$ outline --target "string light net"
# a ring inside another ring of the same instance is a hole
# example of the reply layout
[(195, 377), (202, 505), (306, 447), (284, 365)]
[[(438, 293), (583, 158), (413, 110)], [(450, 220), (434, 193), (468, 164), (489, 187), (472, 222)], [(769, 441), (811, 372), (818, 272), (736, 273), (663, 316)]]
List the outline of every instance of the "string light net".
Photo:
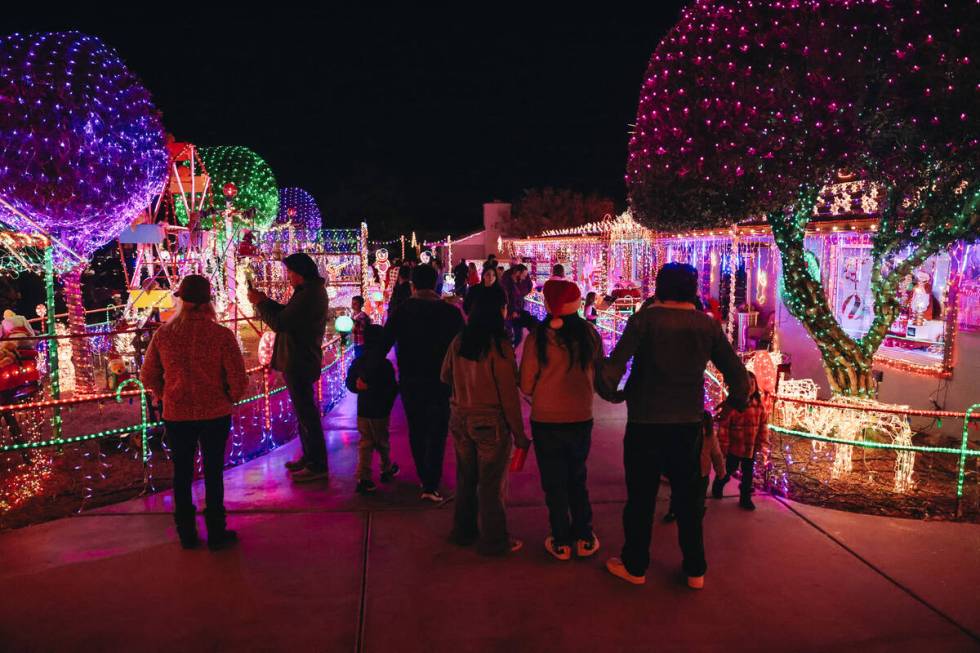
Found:
[[(18, 231), (37, 232), (39, 228), (62, 241), (84, 260), (116, 235), (163, 189), (168, 161), (161, 119), (140, 79), (127, 69), (117, 53), (97, 38), (76, 32), (12, 34), (0, 39), (0, 196), (17, 211), (3, 215), (3, 220)], [(57, 246), (54, 260), (59, 271), (77, 265), (79, 261)]]
[(255, 210), (254, 220), (242, 216), (235, 218), (242, 221), (241, 226), (251, 229), (263, 230), (274, 222), (279, 212), (279, 194), (277, 184), (271, 168), (258, 154), (248, 148), (241, 146), (214, 146), (198, 148), (199, 153), (210, 176), (217, 209), (223, 209), (225, 199), (219, 191), (230, 182), (236, 186), (238, 192), (231, 200), (233, 208), (240, 211)]
[(279, 214), (277, 220), (277, 224), (292, 224), (296, 229), (315, 231), (322, 230), (322, 220), (320, 211), (315, 199), (309, 192), (300, 188), (284, 188), (279, 190)]
[(710, 227), (777, 209), (792, 202), (803, 184), (820, 184), (837, 168), (867, 169), (909, 191), (936, 177), (936, 159), (954, 164), (959, 174), (973, 174), (977, 151), (977, 117), (975, 109), (978, 69), (971, 56), (980, 22), (977, 3), (890, 2), (886, 0), (736, 0), (732, 2), (696, 0), (659, 45), (651, 58), (641, 91), (635, 129), (629, 143), (626, 179), (634, 212), (645, 222), (677, 229), (677, 225)]

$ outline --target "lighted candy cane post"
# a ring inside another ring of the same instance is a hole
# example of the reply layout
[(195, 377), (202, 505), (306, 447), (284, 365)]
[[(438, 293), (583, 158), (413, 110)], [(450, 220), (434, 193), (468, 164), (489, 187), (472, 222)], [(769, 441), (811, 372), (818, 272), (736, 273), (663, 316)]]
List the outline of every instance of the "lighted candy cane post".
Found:
[[(163, 187), (168, 161), (161, 119), (147, 91), (114, 50), (95, 37), (75, 32), (13, 34), (0, 39), (0, 199), (6, 214), (4, 220), (19, 231), (46, 235), (52, 240), (52, 269), (62, 275), (72, 334), (86, 333), (80, 279), (94, 251), (117, 236)], [(96, 390), (93, 359), (86, 337), (73, 339), (77, 393), (91, 393)]]
[[(900, 311), (900, 280), (931, 256), (978, 234), (980, 130), (976, 100), (980, 71), (973, 57), (980, 34), (980, 5), (974, 2), (930, 3), (920, 0), (899, 3), (870, 0), (810, 0), (806, 2), (777, 2), (696, 0), (653, 52), (640, 94), (635, 130), (630, 140), (626, 179), (630, 204), (637, 219), (663, 231), (721, 227), (751, 216), (765, 216), (781, 256), (785, 306), (803, 324), (819, 348), (831, 387), (842, 395), (871, 396), (875, 393), (872, 359)], [(853, 339), (844, 330), (828, 304), (824, 281), (810, 271), (804, 239), (822, 187), (845, 169), (879, 191), (879, 226), (871, 242), (873, 321), (865, 336)]]

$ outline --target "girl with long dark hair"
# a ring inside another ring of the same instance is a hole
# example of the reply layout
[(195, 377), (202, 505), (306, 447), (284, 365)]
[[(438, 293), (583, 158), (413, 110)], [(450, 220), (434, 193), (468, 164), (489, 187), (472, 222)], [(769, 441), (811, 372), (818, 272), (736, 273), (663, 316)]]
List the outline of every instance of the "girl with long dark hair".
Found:
[(592, 407), (596, 365), (602, 355), (601, 341), (594, 327), (577, 314), (582, 300), (580, 290), (574, 282), (553, 279), (544, 283), (543, 294), (549, 315), (526, 342), (521, 367), (521, 390), (532, 399), (531, 422), (537, 461), (548, 508), (551, 534), (545, 541), (545, 548), (553, 556), (562, 561), (571, 559), (573, 547), (579, 557), (589, 557), (599, 550), (599, 541), (592, 528), (592, 511), (588, 495), (586, 462), (590, 448), (593, 423)]
[(485, 268), (479, 283), (469, 288), (463, 302), (464, 313), (468, 315), (476, 304), (492, 304), (498, 302), (506, 302), (506, 296), (503, 288), (499, 282), (496, 269), (491, 268)]
[(505, 476), (511, 451), (511, 440), (519, 448), (526, 449), (531, 445), (525, 434), (517, 386), (517, 368), (515, 355), (504, 326), (505, 300), (490, 301), (489, 296), (471, 306), (468, 323), (451, 344), (443, 361), (441, 380), (451, 387), (451, 405), (450, 430), (453, 439), (457, 464), (457, 486), (452, 541), (463, 546), (476, 542), (479, 554), (498, 555), (519, 550), (523, 542), (509, 537), (503, 501)]

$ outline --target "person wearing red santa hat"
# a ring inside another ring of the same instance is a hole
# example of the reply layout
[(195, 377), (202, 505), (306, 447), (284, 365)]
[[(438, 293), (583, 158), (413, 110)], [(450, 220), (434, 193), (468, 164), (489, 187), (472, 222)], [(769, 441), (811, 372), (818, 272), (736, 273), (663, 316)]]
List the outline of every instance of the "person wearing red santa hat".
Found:
[(545, 541), (546, 551), (558, 560), (570, 560), (573, 551), (582, 558), (594, 555), (599, 550), (599, 541), (592, 528), (592, 511), (588, 495), (586, 461), (590, 450), (593, 421), (592, 409), (596, 367), (602, 356), (602, 343), (594, 327), (578, 315), (582, 301), (581, 292), (575, 283), (561, 279), (551, 279), (544, 284), (543, 293), (548, 316), (526, 342), (520, 372), (521, 391), (531, 397), (531, 423), (534, 445), (549, 514), (551, 534)]

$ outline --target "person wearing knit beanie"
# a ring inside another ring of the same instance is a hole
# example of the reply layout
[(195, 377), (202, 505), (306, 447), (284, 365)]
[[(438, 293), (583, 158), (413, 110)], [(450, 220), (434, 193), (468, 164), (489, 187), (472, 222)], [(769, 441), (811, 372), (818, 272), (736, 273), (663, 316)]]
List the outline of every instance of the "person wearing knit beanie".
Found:
[(545, 306), (552, 318), (548, 325), (553, 329), (560, 329), (563, 324), (562, 316), (570, 315), (578, 312), (581, 305), (581, 292), (578, 286), (574, 282), (558, 279), (551, 279), (544, 284), (543, 291)]
[(318, 267), (311, 257), (304, 253), (297, 252), (286, 257), (283, 261), (284, 266), (289, 270), (298, 274), (306, 280), (317, 280), (321, 278)]
[(294, 253), (282, 260), (287, 271), (286, 278), (293, 291), (286, 304), (279, 303), (251, 286), (248, 291), (248, 298), (257, 314), (276, 334), (270, 367), (282, 373), (297, 419), (302, 456), (285, 464), (294, 482), (303, 483), (329, 479), (326, 442), (314, 387), (321, 374), (323, 359), (322, 346), (328, 320), (329, 301), (324, 280), (312, 258), (302, 253)]

